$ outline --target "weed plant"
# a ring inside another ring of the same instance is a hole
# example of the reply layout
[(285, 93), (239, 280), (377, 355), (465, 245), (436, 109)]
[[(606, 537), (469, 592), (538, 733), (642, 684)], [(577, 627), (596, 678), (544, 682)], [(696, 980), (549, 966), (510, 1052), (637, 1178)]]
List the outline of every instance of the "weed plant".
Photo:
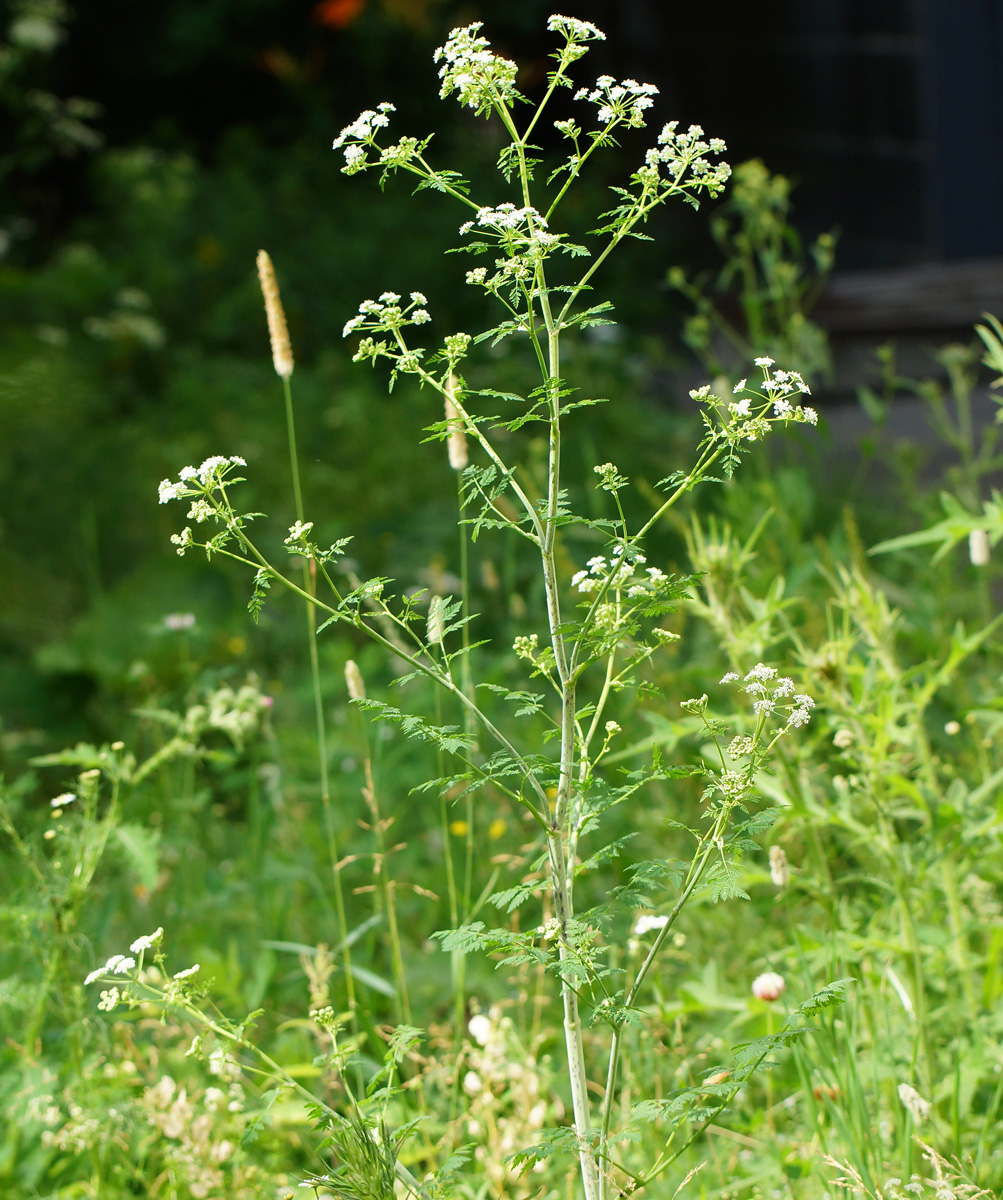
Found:
[[(654, 485), (583, 449), (599, 403), (577, 332), (610, 319), (591, 291), (603, 262), (663, 201), (716, 195), (728, 180), (719, 142), (668, 124), (584, 247), (568, 244), (555, 214), (594, 153), (644, 127), (653, 89), (607, 77), (574, 93), (569, 74), (601, 32), (587, 22), (553, 16), (557, 62), (541, 102), (523, 109), (512, 63), (495, 55), (475, 25), (455, 31), (440, 52), (442, 89), (507, 131), (499, 168), (512, 199), (482, 205), (460, 175), (432, 165), (427, 139), (382, 144), (390, 106), (366, 112), (338, 137), (347, 172), (407, 173), (466, 208), (462, 247), (493, 264), (470, 269), (467, 283), (503, 310), (501, 323), (478, 335), (442, 332), (434, 351), (414, 345), (416, 328), (436, 328), (421, 292), (365, 300), (346, 327), (357, 361), (388, 369), (394, 400), (416, 381), (442, 476), (455, 476), (457, 548), (413, 586), (382, 573), (378, 547), (314, 512), (300, 480), (291, 345), (269, 256), (258, 261), (289, 443), (294, 522), (280, 539), (239, 498), (253, 488), (254, 458), (213, 456), (160, 485), (161, 502), (186, 501), (190, 518), (173, 543), (252, 571), (251, 613), (265, 623), (284, 590), (305, 616), (310, 673), (291, 696), (215, 662), (191, 614), (171, 613), (161, 631), (160, 666), (129, 738), (43, 756), (3, 794), (8, 879), (0, 1011), (7, 1020), (0, 1095), (9, 1119), (0, 1158), (2, 1189), (12, 1196), (289, 1197), (302, 1185), (319, 1196), (614, 1197), (634, 1194), (968, 1196), (1003, 1187), (998, 1129), (1003, 1051), (999, 1021), (998, 666), (988, 561), (981, 551), (926, 562), (917, 541), (868, 557), (852, 514), (805, 550), (813, 483), (802, 468), (736, 470), (778, 424), (816, 424), (801, 377), (759, 353), (754, 385), (693, 392), (704, 435), (691, 462)], [(573, 93), (572, 117), (556, 117), (568, 154), (545, 175), (531, 140), (546, 110)], [(534, 388), (506, 379), (490, 346), (520, 347), (539, 374)], [(961, 446), (962, 488), (992, 461)], [(957, 501), (990, 543), (998, 535), (965, 492)], [(637, 441), (651, 431), (639, 407), (626, 424)]]

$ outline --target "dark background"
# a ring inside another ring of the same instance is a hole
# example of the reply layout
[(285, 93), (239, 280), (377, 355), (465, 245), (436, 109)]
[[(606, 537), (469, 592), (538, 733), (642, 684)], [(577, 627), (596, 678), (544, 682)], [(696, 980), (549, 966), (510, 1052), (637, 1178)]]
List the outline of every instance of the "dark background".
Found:
[[(842, 266), (898, 264), (1003, 253), (1003, 6), (995, 0), (766, 0), (762, 3), (675, 3), (668, 0), (598, 0), (564, 6), (607, 31), (608, 42), (591, 56), (589, 65), (656, 82), (662, 92), (660, 113), (698, 122), (727, 140), (735, 162), (755, 155), (801, 181), (797, 209), (808, 232), (840, 226)], [(548, 3), (432, 0), (328, 0), (321, 4), (268, 0), (170, 0), (153, 6), (129, 0), (96, 0), (75, 7), (66, 40), (50, 65), (53, 91), (94, 99), (103, 111), (96, 124), (108, 146), (143, 145), (189, 150), (208, 162), (239, 127), (273, 150), (304, 140), (320, 153), (331, 134), (358, 109), (382, 98), (404, 102), (413, 121), (460, 123), (461, 114), (432, 103), (430, 53), (454, 25), (481, 18), (498, 49), (525, 64), (521, 83), (529, 92), (546, 68)], [(14, 179), (4, 206), (26, 212), (49, 235), (65, 229), (92, 202), (84, 172), (61, 165), (38, 177)]]

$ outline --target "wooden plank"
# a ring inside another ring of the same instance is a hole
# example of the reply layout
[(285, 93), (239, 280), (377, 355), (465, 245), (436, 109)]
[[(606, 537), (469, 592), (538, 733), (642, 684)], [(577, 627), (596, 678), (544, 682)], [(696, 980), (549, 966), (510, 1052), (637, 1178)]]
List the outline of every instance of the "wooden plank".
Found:
[(825, 329), (832, 333), (902, 332), (971, 327), (987, 310), (1003, 317), (1003, 256), (905, 267), (842, 272), (834, 274), (811, 316)]

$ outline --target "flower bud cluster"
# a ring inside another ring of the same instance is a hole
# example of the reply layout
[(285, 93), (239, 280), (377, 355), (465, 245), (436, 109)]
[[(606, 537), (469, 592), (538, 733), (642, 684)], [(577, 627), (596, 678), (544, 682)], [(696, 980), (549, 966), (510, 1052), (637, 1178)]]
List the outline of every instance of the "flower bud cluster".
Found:
[(612, 76), (605, 75), (598, 78), (595, 89), (582, 88), (575, 95), (575, 100), (586, 100), (598, 106), (597, 118), (601, 125), (606, 126), (622, 122), (633, 128), (639, 128), (645, 125), (644, 112), (654, 104), (652, 97), (658, 94), (658, 88), (651, 84), (639, 83), (631, 78), (618, 84)]

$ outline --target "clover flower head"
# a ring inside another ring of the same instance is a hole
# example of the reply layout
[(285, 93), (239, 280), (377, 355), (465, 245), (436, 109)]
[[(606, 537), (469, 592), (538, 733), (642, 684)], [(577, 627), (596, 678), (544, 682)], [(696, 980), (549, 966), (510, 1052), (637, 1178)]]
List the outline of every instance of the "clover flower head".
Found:
[(784, 978), (776, 972), (766, 972), (756, 977), (753, 981), (751, 988), (753, 995), (758, 999), (768, 1002), (776, 1001), (785, 990), (786, 986)]

